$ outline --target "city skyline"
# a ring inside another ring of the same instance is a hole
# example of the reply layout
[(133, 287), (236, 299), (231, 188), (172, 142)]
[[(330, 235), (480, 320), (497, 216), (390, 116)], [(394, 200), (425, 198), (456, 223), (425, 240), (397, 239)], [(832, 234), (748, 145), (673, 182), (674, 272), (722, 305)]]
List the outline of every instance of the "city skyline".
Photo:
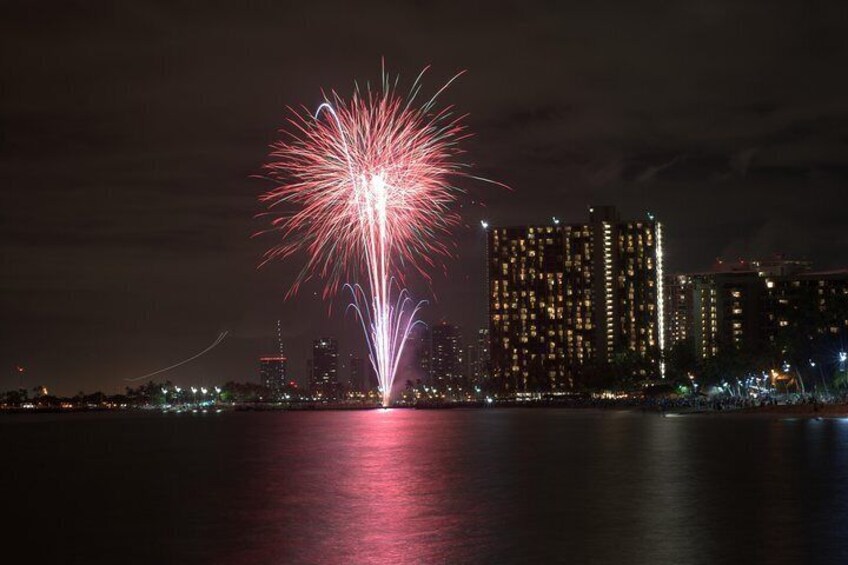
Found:
[[(287, 379), (309, 390), (312, 380), (310, 364), (315, 344), (326, 339), (333, 340), (338, 359), (359, 358), (367, 363), (367, 351), (358, 334), (346, 326), (351, 322), (349, 318), (330, 314), (321, 326), (328, 331), (314, 335), (302, 335), (303, 342), (307, 344), (301, 351), (283, 344), (284, 320), (276, 320), (260, 340), (264, 345), (258, 349), (259, 363), (257, 368), (256, 359), (244, 360), (246, 365), (251, 364), (244, 374), (235, 375), (223, 372), (208, 375), (199, 379), (170, 374), (163, 375), (176, 382), (199, 383), (210, 386), (235, 380), (267, 384), (262, 367), (264, 362), (281, 359), (285, 362), (283, 371)], [(765, 273), (786, 274), (791, 272), (835, 275), (847, 273), (847, 269), (823, 270), (805, 258), (787, 258), (780, 252), (774, 252), (765, 257), (729, 258), (716, 257), (714, 261), (690, 272), (674, 269), (669, 272), (667, 266), (664, 278), (666, 285), (672, 285), (674, 277), (682, 277), (709, 280), (713, 277), (736, 277), (756, 274), (756, 268), (766, 264)], [(438, 312), (428, 309), (422, 317), (429, 322), (425, 331), (429, 336), (433, 329), (446, 324), (455, 324), (461, 343), (469, 339), (476, 340), (477, 333), (482, 329), (489, 330), (485, 316), (488, 306), (484, 306), (482, 310), (471, 313), (470, 319), (482, 319), (480, 327), (472, 327), (454, 323), (455, 319)], [(404, 382), (414, 376), (410, 370), (420, 361), (414, 358), (417, 353), (411, 348), (404, 356), (405, 360), (396, 382), (396, 389), (400, 390)], [(44, 386), (68, 395), (84, 388), (64, 388), (47, 379), (26, 381), (25, 385)], [(484, 232), (488, 234), (501, 230), (528, 229), (513, 222), (500, 226), (485, 221)], [(112, 379), (111, 385), (86, 390), (119, 391), (134, 383), (125, 379)], [(553, 230), (569, 224), (558, 216), (552, 216), (547, 224), (540, 222), (531, 224), (537, 228), (547, 226)], [(337, 365), (336, 386), (347, 382), (348, 364), (342, 363)], [(675, 343), (668, 326), (674, 322), (670, 316), (667, 321), (664, 338), (668, 341), (669, 347)], [(675, 306), (668, 301), (673, 295), (673, 290), (666, 290), (665, 307), (669, 310)], [(7, 388), (20, 380), (21, 374), (14, 372)], [(779, 270), (784, 264), (793, 265), (795, 269), (784, 272)], [(653, 222), (653, 213), (648, 212), (644, 215), (648, 223)], [(481, 255), (471, 262), (477, 264), (476, 259), (486, 259), (485, 251), (481, 249)], [(343, 334), (344, 340), (333, 337), (316, 337), (316, 335), (334, 336)], [(591, 213), (599, 205), (587, 206), (587, 212)], [(613, 206), (608, 208), (612, 209), (618, 222), (618, 210)], [(297, 360), (302, 360), (303, 369), (297, 369)], [(468, 345), (461, 345), (460, 349), (465, 353)], [(466, 366), (467, 362), (460, 358), (458, 363)], [(485, 296), (479, 297), (482, 304), (486, 303)], [(573, 226), (581, 226), (580, 222), (573, 222)], [(17, 364), (12, 368), (16, 370), (22, 365)], [(488, 291), (481, 288), (481, 296)], [(487, 276), (481, 276), (481, 283)], [(431, 372), (426, 378), (433, 378)]]
[[(10, 7), (3, 22), (4, 72), (2, 173), (4, 262), (0, 385), (16, 386), (18, 364), (35, 382), (66, 393), (92, 389), (120, 390), (127, 379), (164, 367), (201, 349), (225, 328), (231, 335), (208, 356), (170, 376), (188, 381), (252, 377), (257, 357), (277, 352), (273, 327), (280, 318), (291, 368), (303, 367), (312, 338), (338, 334), (343, 354), (358, 350), (353, 319), (343, 317), (343, 304), (322, 302), (317, 283), (286, 303), (282, 298), (297, 272), (294, 266), (274, 265), (255, 271), (267, 242), (249, 237), (260, 229), (256, 196), (270, 187), (254, 177), (288, 102), (314, 103), (318, 85), (331, 84), (348, 93), (352, 76), (376, 76), (382, 56), (388, 68), (410, 83), (421, 66), (432, 63), (437, 79), (467, 69), (446, 100), (470, 111), (469, 126), (477, 133), (468, 148), (478, 172), (509, 184), (513, 191), (468, 189), (467, 228), (456, 235), (456, 258), (429, 284), (413, 280), (415, 295), (432, 300), (423, 317), (431, 324), (445, 318), (467, 329), (483, 322), (482, 278), (476, 258), (484, 243), (478, 221), (499, 225), (542, 223), (555, 214), (563, 223), (580, 222), (590, 204), (615, 204), (627, 218), (653, 211), (668, 227), (667, 271), (688, 273), (710, 264), (714, 257), (762, 257), (778, 252), (813, 261), (819, 269), (837, 268), (848, 252), (839, 202), (845, 177), (844, 134), (846, 78), (829, 70), (846, 52), (827, 6), (799, 17), (799, 6), (775, 2), (767, 20), (745, 6), (721, 5), (713, 11), (684, 5), (652, 15), (622, 3), (617, 9), (523, 11), (511, 6), (491, 5), (485, 22), (464, 6), (440, 26), (418, 26), (433, 17), (426, 7), (362, 8), (353, 37), (380, 29), (397, 29), (397, 35), (352, 51), (304, 34), (295, 23), (319, 18), (309, 8), (272, 7), (237, 10), (211, 6), (201, 17), (188, 18), (179, 10), (155, 5), (119, 6), (108, 17), (82, 5), (59, 6), (42, 15), (22, 4)], [(319, 17), (343, 30), (346, 11), (332, 8)], [(282, 36), (294, 43), (284, 50), (277, 41)]]

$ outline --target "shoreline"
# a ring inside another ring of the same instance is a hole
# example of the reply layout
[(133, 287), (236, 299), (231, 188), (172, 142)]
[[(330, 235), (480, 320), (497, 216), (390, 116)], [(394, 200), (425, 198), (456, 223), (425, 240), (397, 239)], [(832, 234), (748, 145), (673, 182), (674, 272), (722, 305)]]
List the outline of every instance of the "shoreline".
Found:
[[(542, 403), (538, 404), (518, 404), (506, 403), (501, 405), (458, 404), (439, 406), (416, 407), (412, 406), (393, 406), (392, 409), (438, 411), (460, 409), (484, 410), (525, 408), (539, 410), (552, 409), (580, 411), (617, 412), (623, 411), (665, 417), (720, 416), (757, 416), (775, 418), (791, 418), (814, 419), (818, 418), (837, 419), (848, 418), (848, 403), (820, 404), (771, 405), (754, 407), (717, 409), (707, 408), (686, 408), (661, 410), (654, 406), (614, 405), (600, 406), (594, 405), (574, 405)], [(198, 411), (187, 410), (180, 412), (164, 411), (146, 408), (124, 408), (120, 409), (86, 408), (82, 409), (8, 409), (0, 410), (0, 415), (74, 414), (89, 413), (120, 413), (177, 414), (196, 415)], [(210, 409), (209, 413), (234, 412), (308, 412), (382, 410), (379, 407), (324, 406), (319, 408), (311, 407), (269, 407), (258, 409), (231, 407), (219, 407), (223, 409)]]
[(755, 415), (779, 417), (810, 418), (848, 418), (848, 403), (841, 403), (837, 404), (818, 404), (778, 405), (750, 408), (745, 408), (733, 411), (727, 411), (726, 414), (731, 415)]

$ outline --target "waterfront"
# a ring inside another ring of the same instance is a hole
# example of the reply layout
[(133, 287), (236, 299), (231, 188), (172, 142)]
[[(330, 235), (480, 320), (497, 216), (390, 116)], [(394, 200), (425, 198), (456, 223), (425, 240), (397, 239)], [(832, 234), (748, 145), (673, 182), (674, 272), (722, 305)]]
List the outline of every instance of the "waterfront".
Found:
[(7, 416), (0, 419), (6, 508), (14, 508), (15, 523), (6, 530), (7, 548), (30, 553), (37, 563), (50, 556), (62, 562), (333, 563), (369, 562), (500, 563), (555, 562), (580, 563), (840, 563), (848, 559), (843, 525), (848, 517), (848, 420), (694, 416), (669, 418), (635, 412), (547, 409), (454, 410), (442, 411), (271, 412), (193, 415), (126, 413)]

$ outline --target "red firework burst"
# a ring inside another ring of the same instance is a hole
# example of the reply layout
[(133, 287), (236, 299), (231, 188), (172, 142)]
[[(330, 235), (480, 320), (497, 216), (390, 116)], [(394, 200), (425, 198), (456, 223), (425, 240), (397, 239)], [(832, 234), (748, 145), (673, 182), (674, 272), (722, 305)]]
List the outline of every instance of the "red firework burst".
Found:
[(266, 172), (278, 185), (260, 197), (274, 216), (271, 229), (281, 233), (281, 242), (266, 253), (265, 261), (286, 257), (300, 250), (307, 250), (308, 261), (289, 291), (294, 293), (302, 282), (316, 274), (325, 281), (325, 297), (334, 294), (342, 283), (354, 280), (382, 255), (387, 273), (403, 279), (402, 264), (427, 277), (427, 268), (433, 266), (435, 257), (450, 254), (442, 238), (461, 219), (451, 208), (460, 192), (451, 181), (464, 174), (465, 166), (459, 159), (459, 142), (468, 136), (462, 121), (464, 116), (454, 116), (451, 106), (436, 108), (436, 97), (463, 73), (458, 74), (425, 103), (419, 105), (421, 71), (408, 96), (398, 96), (396, 84), (390, 85), (384, 73), (381, 90), (358, 90), (346, 101), (333, 90), (314, 115), (304, 108), (291, 111), (286, 139), (273, 144)]

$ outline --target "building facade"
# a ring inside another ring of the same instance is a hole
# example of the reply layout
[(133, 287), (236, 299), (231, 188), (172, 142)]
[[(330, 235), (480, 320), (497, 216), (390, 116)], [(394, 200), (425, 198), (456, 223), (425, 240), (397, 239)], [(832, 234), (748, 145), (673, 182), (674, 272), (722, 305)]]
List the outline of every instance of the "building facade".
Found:
[(732, 271), (728, 272), (695, 274), (690, 277), (692, 294), (692, 334), (696, 355), (701, 358), (709, 358), (721, 352), (733, 350), (758, 351), (764, 346), (765, 331), (763, 321), (765, 294), (765, 286), (761, 277), (757, 271)]
[(666, 277), (667, 343), (674, 344), (691, 341), (696, 357), (706, 359), (725, 353), (736, 351), (756, 354), (764, 353), (777, 355), (787, 349), (789, 341), (795, 340), (793, 346), (796, 350), (799, 343), (814, 340), (816, 336), (828, 335), (836, 337), (845, 336), (848, 331), (848, 270), (812, 272), (809, 262), (789, 260), (779, 257), (767, 260), (740, 261), (730, 264), (718, 262), (711, 272)]
[(482, 389), (488, 387), (490, 376), (490, 357), (489, 332), (488, 328), (481, 328), (478, 331), (473, 342), (466, 347), (467, 381), (470, 386)]
[(431, 355), (430, 359), (431, 377), (431, 384), (439, 391), (445, 393), (449, 391), (453, 393), (464, 388), (466, 371), (464, 360), (465, 352), (463, 348), (463, 342), (460, 327), (443, 322), (430, 327), (430, 333)]
[(489, 327), (491, 374), (499, 389), (506, 392), (567, 391), (574, 388), (581, 368), (590, 363), (611, 363), (618, 352), (630, 352), (655, 361), (656, 373), (660, 373), (659, 352), (664, 346), (663, 316), (662, 225), (649, 216), (645, 221), (622, 221), (614, 206), (591, 207), (587, 223), (508, 227), (493, 227), (488, 230)]
[(767, 276), (763, 278), (766, 296), (766, 314), (764, 323), (769, 343), (782, 348), (794, 334), (801, 332), (809, 337), (824, 336), (830, 337), (841, 351), (845, 349), (845, 341), (848, 337), (848, 269), (823, 272), (806, 271), (783, 277)]
[(350, 391), (356, 393), (363, 393), (367, 392), (369, 388), (367, 380), (366, 364), (366, 360), (353, 354), (349, 354), (348, 359), (348, 381), (347, 386)]
[(338, 377), (338, 346), (336, 338), (320, 338), (313, 341), (312, 356), (309, 364), (310, 376), (310, 385), (311, 391), (314, 395), (329, 399), (335, 398), (339, 395), (340, 389)]
[(432, 381), (432, 373), (431, 360), (432, 356), (431, 331), (429, 327), (423, 324), (417, 324), (408, 337), (405, 347), (407, 352), (404, 356), (404, 370), (401, 376), (406, 379), (415, 382), (420, 381), (424, 384), (430, 385)]
[(684, 274), (666, 275), (664, 289), (665, 305), (664, 312), (665, 316), (664, 325), (666, 334), (665, 345), (668, 349), (677, 344), (690, 342), (693, 338), (694, 326), (693, 315), (693, 302), (694, 298), (693, 291), (692, 276)]
[(274, 398), (279, 399), (284, 395), (288, 385), (287, 374), (287, 358), (283, 356), (268, 356), (259, 358), (259, 367), (260, 383), (264, 386), (269, 389)]

